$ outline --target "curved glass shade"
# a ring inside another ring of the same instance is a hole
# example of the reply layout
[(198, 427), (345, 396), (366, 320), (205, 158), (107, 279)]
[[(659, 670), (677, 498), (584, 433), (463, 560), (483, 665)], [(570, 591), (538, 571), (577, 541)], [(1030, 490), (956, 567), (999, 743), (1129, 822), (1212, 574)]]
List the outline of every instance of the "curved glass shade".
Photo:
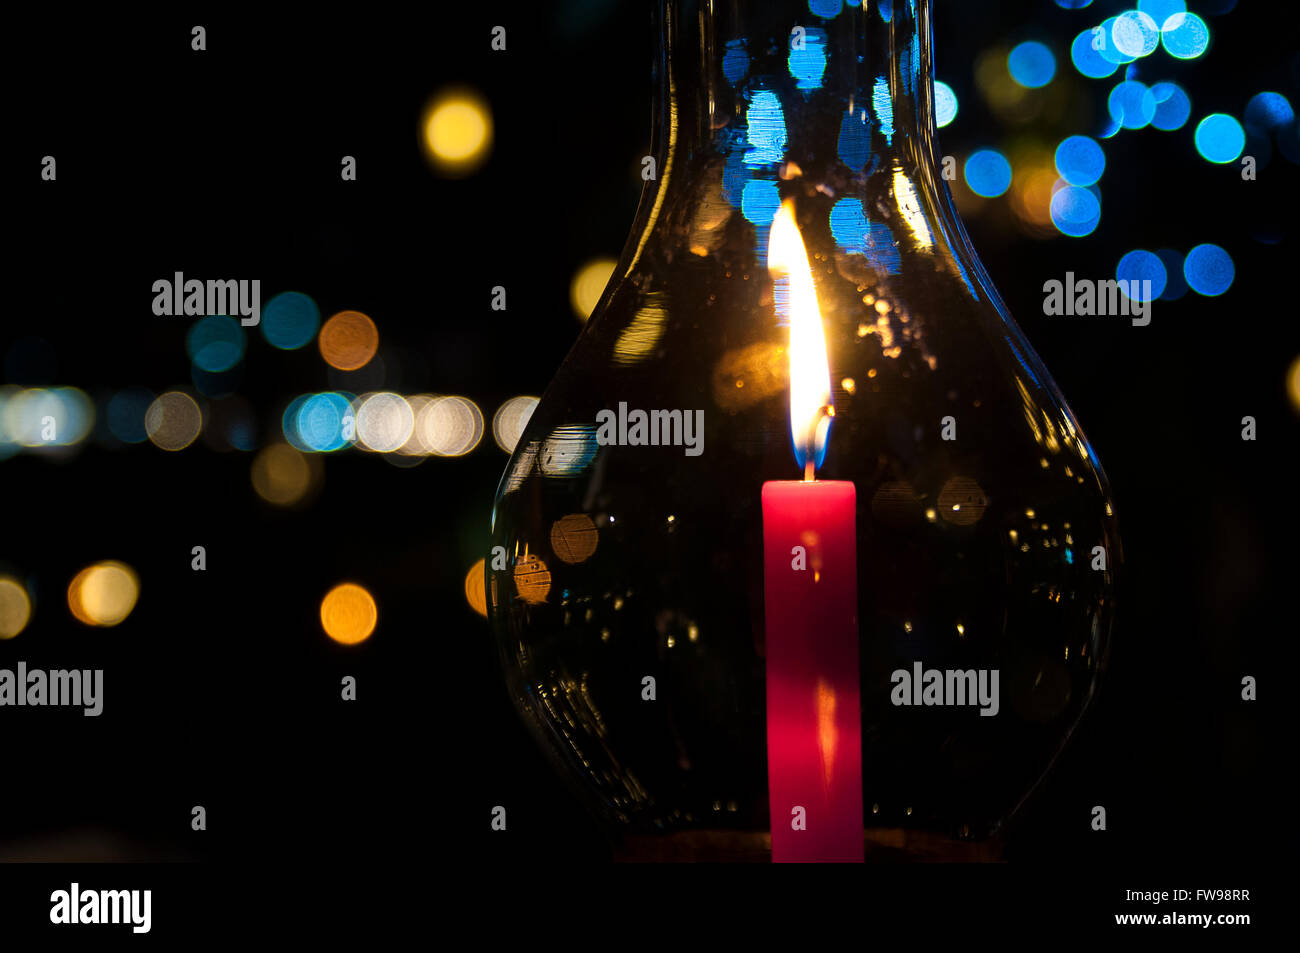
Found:
[[(1011, 319), (970, 246), (935, 162), (928, 1), (898, 0), (811, 11), (806, 3), (683, 2), (661, 3), (654, 179), (609, 286), (522, 435), (497, 493), (486, 581), (491, 615), (512, 698), (536, 734), (591, 805), (628, 831), (727, 830), (761, 835), (769, 829), (763, 484), (801, 479), (811, 461), (818, 480), (852, 482), (856, 492), (856, 585), (863, 810), (866, 827), (912, 828), (958, 839), (988, 837), (1009, 818), (1059, 754), (1094, 693), (1111, 632), (1120, 546), (1107, 484), (1094, 452), (1042, 363)], [(789, 208), (803, 245), (820, 315), (834, 412), (828, 436), (809, 452), (791, 437), (790, 284), (771, 269), (773, 220)], [(999, 672), (997, 715), (971, 705), (898, 705), (896, 674), (928, 669)], [(636, 410), (646, 412), (645, 442), (637, 444)]]

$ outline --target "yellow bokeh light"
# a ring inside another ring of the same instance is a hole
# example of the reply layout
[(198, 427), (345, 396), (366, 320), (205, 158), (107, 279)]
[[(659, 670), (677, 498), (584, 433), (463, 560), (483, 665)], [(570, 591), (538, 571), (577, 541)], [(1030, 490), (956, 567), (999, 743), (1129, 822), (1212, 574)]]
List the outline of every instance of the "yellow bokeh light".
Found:
[(134, 609), (140, 590), (138, 577), (130, 567), (118, 561), (104, 561), (85, 568), (74, 577), (68, 588), (68, 605), (73, 616), (83, 624), (100, 627), (112, 627), (124, 621)]
[(31, 603), (24, 586), (9, 577), (0, 577), (0, 640), (12, 639), (25, 628), (31, 616)]
[(429, 107), (424, 117), (424, 139), (429, 155), (440, 174), (452, 177), (460, 177), (475, 171), (486, 159), (490, 153), (493, 135), (493, 122), (490, 108), (484, 99), (472, 90), (461, 89), (442, 93)]
[(342, 644), (353, 645), (366, 640), (374, 631), (377, 621), (377, 606), (371, 594), (362, 586), (352, 583), (342, 583), (329, 591), (321, 602), (320, 619), (325, 632), (331, 639)]
[(202, 415), (198, 405), (189, 395), (179, 391), (163, 393), (153, 401), (145, 414), (145, 427), (148, 438), (155, 446), (168, 451), (178, 451), (187, 447), (198, 437), (202, 427)]
[(251, 466), (251, 478), (253, 486), (258, 495), (268, 502), (280, 506), (291, 506), (301, 501), (311, 487), (314, 479), (313, 464), (306, 456), (287, 444), (272, 444), (259, 451)]
[(318, 335), (318, 347), (326, 363), (339, 370), (354, 371), (366, 365), (377, 353), (379, 341), (378, 329), (370, 317), (358, 311), (347, 310), (336, 313), (325, 322)]
[(575, 274), (570, 285), (570, 298), (572, 307), (577, 317), (584, 322), (589, 318), (612, 275), (617, 264), (616, 260), (609, 258), (598, 258), (585, 263)]
[(571, 564), (581, 563), (592, 556), (597, 548), (599, 538), (597, 529), (590, 517), (585, 514), (578, 513), (568, 515), (553, 523), (550, 532), (550, 540), (553, 552), (561, 561)]
[(464, 579), (464, 588), (467, 601), (476, 613), (486, 618), (487, 612), (485, 589), (485, 560), (480, 558), (471, 568)]

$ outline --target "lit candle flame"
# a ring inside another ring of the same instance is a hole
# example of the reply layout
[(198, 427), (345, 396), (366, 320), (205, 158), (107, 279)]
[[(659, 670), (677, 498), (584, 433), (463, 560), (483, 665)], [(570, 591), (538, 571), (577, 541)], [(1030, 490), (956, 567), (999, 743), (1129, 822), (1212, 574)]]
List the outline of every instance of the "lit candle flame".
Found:
[(785, 278), (786, 299), (783, 303), (778, 289), (777, 305), (789, 320), (790, 418), (791, 433), (798, 461), (805, 469), (805, 480), (812, 481), (815, 468), (823, 456), (834, 410), (831, 400), (830, 375), (820, 309), (804, 244), (795, 221), (793, 200), (786, 199), (777, 212), (770, 230), (768, 268), (775, 278)]

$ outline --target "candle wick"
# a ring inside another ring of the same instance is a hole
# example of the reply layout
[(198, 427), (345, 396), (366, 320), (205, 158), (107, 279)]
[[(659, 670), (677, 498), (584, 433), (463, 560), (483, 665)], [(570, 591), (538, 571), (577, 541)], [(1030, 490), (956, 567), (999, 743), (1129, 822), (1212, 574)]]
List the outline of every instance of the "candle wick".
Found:
[[(818, 408), (817, 415), (811, 430), (813, 447), (808, 448), (815, 449), (816, 435), (822, 419), (833, 417), (835, 413), (834, 406), (829, 403)], [(804, 474), (804, 482), (815, 482), (815, 464), (813, 458), (810, 454), (805, 461)]]

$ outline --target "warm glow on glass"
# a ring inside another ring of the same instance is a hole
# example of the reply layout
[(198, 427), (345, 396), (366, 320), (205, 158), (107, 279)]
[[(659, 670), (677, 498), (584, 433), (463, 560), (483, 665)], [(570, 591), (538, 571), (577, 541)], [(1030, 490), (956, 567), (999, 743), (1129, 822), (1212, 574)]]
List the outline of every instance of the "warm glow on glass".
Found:
[(535, 555), (525, 554), (515, 563), (514, 574), (516, 590), (525, 601), (531, 604), (540, 604), (546, 601), (551, 585), (551, 574), (544, 561)]
[(552, 549), (558, 558), (565, 563), (576, 564), (583, 562), (594, 554), (598, 545), (598, 531), (593, 521), (585, 514), (578, 513), (565, 516), (553, 523), (550, 532), (550, 538)]
[(904, 219), (913, 233), (920, 248), (930, 248), (935, 243), (925, 215), (920, 206), (920, 201), (909, 177), (900, 170), (896, 170), (893, 181), (895, 198)]
[(31, 615), (31, 603), (24, 586), (10, 577), (0, 577), (0, 640), (8, 640), (19, 634), (27, 625)]
[(85, 568), (74, 577), (68, 588), (69, 609), (77, 620), (87, 625), (102, 627), (116, 626), (127, 618), (135, 606), (139, 593), (139, 581), (134, 571), (122, 562), (104, 561)]
[[(790, 423), (792, 436), (802, 464), (806, 467), (819, 461), (824, 450), (832, 414), (830, 376), (821, 314), (804, 245), (794, 218), (794, 204), (788, 200), (782, 204), (773, 221), (769, 241), (768, 267), (775, 277), (787, 281), (785, 308), (790, 329), (789, 348), (790, 385)], [(778, 310), (781, 310), (781, 290), (778, 286)]]
[(663, 292), (652, 291), (646, 294), (644, 303), (628, 326), (621, 331), (613, 347), (613, 360), (620, 364), (635, 364), (650, 357), (654, 352), (665, 330), (668, 317), (668, 309)]
[(322, 601), (320, 609), (321, 623), (327, 635), (337, 643), (352, 645), (364, 641), (373, 633), (377, 620), (377, 607), (371, 594), (362, 586), (352, 583), (343, 583), (330, 590)]
[(616, 263), (613, 258), (599, 258), (587, 262), (575, 273), (570, 286), (570, 299), (574, 312), (581, 321), (585, 322), (595, 307), (613, 273)]

